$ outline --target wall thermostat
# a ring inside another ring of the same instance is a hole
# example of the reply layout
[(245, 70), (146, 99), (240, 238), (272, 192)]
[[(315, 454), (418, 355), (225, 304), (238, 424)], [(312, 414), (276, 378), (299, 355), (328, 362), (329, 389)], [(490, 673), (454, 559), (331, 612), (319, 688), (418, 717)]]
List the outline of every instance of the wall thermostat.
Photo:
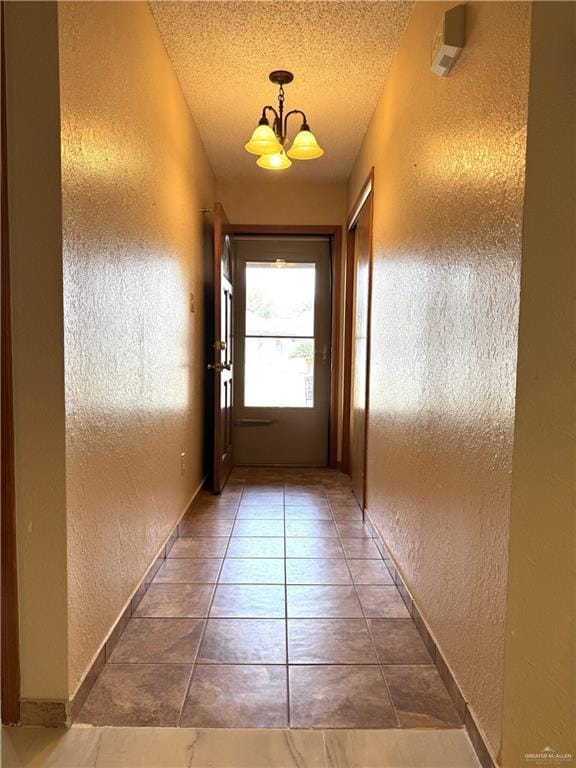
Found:
[(454, 65), (465, 45), (465, 10), (466, 6), (462, 4), (445, 11), (439, 29), (432, 42), (431, 61), (431, 68), (432, 72), (442, 77), (446, 76)]

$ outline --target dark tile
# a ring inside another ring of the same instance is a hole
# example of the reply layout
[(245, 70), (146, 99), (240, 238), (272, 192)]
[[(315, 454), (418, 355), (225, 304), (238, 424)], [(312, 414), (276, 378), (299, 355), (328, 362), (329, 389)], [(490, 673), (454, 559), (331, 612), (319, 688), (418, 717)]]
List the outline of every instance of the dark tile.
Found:
[(152, 584), (133, 616), (138, 617), (163, 618), (206, 618), (214, 585), (192, 584)]
[(393, 581), (383, 561), (382, 560), (354, 559), (348, 559), (348, 566), (352, 575), (353, 582), (358, 585), (388, 585), (393, 586)]
[(315, 501), (301, 502), (293, 501), (285, 505), (285, 515), (286, 519), (325, 519), (332, 520), (332, 515), (329, 505), (326, 501)]
[(156, 575), (153, 583), (203, 583), (205, 584), (216, 583), (222, 562), (220, 559), (188, 559), (168, 558)]
[(431, 664), (432, 661), (416, 627), (411, 619), (369, 619), (368, 623), (374, 642), (380, 663), (392, 665), (405, 664)]
[(134, 614), (139, 606), (143, 598), (146, 594), (150, 585), (144, 581), (137, 589), (135, 593), (131, 599), (130, 604), (131, 613)]
[(180, 709), (185, 695), (191, 671), (191, 665), (107, 664), (102, 671), (78, 716), (77, 723), (85, 723), (97, 726), (115, 726), (119, 727), (142, 726), (177, 726)]
[(109, 659), (109, 663), (190, 664), (194, 663), (205, 623), (203, 619), (180, 619), (132, 618)]
[(383, 728), (396, 727), (397, 723), (380, 669), (376, 666), (341, 665), (341, 666), (289, 666), (290, 696), (290, 723), (292, 728)]
[(359, 520), (354, 520), (352, 521), (341, 521), (337, 522), (338, 534), (344, 538), (371, 538), (371, 535), (368, 526)]
[(410, 728), (427, 727), (437, 728), (460, 727), (462, 723), (435, 667), (431, 666), (407, 666), (382, 666), (383, 672), (388, 685), (393, 704), (396, 710), (401, 726)]
[(218, 584), (210, 613), (211, 618), (219, 617), (242, 618), (285, 618), (285, 595), (284, 586), (251, 584), (247, 585), (225, 584)]
[(181, 727), (228, 728), (284, 728), (288, 726), (286, 666), (199, 665), (195, 669), (180, 721)]
[(230, 535), (234, 524), (234, 520), (222, 519), (213, 519), (205, 517), (198, 517), (181, 521), (178, 530), (180, 537), (226, 537)]
[(212, 538), (178, 538), (171, 549), (168, 554), (168, 558), (223, 558), (225, 554), (229, 539), (225, 537), (214, 537)]
[(261, 538), (238, 537), (230, 539), (230, 545), (227, 553), (227, 557), (232, 558), (284, 558), (284, 539), (271, 537)]
[(281, 619), (209, 619), (197, 660), (198, 664), (286, 664), (286, 628), (285, 621)]
[(283, 505), (264, 505), (262, 506), (244, 506), (240, 507), (237, 517), (237, 520), (249, 519), (260, 520), (284, 520), (284, 509)]
[[(101, 649), (73, 698), (71, 705), (70, 718), (75, 721), (80, 711), (105, 665), (107, 656), (107, 649), (105, 647)], [(66, 722), (66, 714), (60, 723)], [(25, 717), (22, 717), (22, 724), (25, 724)], [(45, 720), (41, 721), (46, 725)]]
[(242, 519), (235, 522), (233, 533), (233, 537), (284, 537), (284, 520)]
[(269, 584), (285, 584), (285, 559), (245, 558), (230, 558), (225, 560), (219, 582), (223, 584), (248, 584), (252, 583)]
[(286, 520), (286, 537), (308, 537), (331, 538), (338, 538), (338, 533), (335, 525), (332, 521), (324, 520)]
[(288, 656), (290, 664), (374, 664), (378, 662), (365, 619), (290, 619), (288, 623)]
[(287, 588), (288, 618), (362, 618), (362, 613), (361, 607), (353, 587), (349, 586), (311, 586), (289, 585)]
[(371, 539), (355, 538), (342, 538), (342, 544), (346, 557), (350, 559), (381, 559), (379, 551)]
[(128, 623), (132, 615), (131, 602), (125, 610), (115, 626), (105, 644), (105, 650), (106, 660), (109, 659), (117, 643)]
[(342, 548), (338, 539), (332, 538), (290, 538), (286, 540), (286, 557), (291, 558), (343, 558), (344, 554)]
[(352, 580), (345, 559), (317, 559), (313, 558), (295, 559), (286, 559), (286, 581), (290, 584), (323, 584), (344, 585), (351, 584)]
[(437, 650), (435, 660), (438, 672), (444, 684), (460, 718), (464, 723), (466, 714), (466, 703), (460, 690), (451, 672), (439, 652)]
[(427, 628), (415, 604), (413, 604), (412, 614), (414, 622), (433, 660), (436, 660), (436, 646), (435, 642)]
[(468, 708), (466, 706), (465, 727), (471, 742), (482, 768), (496, 768), (496, 764), (494, 763), (482, 737)]
[(391, 586), (368, 586), (358, 585), (357, 590), (358, 594), (364, 613), (367, 618), (411, 618), (396, 588)]
[(240, 503), (240, 507), (247, 506), (260, 506), (264, 505), (269, 506), (276, 506), (284, 503), (283, 492), (260, 494), (252, 492), (245, 492), (243, 495)]
[(409, 592), (402, 581), (400, 580), (396, 585), (399, 593), (408, 611), (412, 616), (414, 609), (413, 601)]

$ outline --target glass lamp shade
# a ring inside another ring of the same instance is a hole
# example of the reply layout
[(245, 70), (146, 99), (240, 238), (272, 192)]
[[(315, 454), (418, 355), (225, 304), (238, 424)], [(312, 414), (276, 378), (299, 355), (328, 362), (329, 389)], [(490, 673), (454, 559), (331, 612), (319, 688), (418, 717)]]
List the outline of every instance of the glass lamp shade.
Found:
[(324, 150), (319, 146), (314, 134), (307, 130), (300, 130), (287, 153), (290, 158), (301, 160), (306, 160), (318, 158), (324, 154)]
[(258, 166), (265, 169), (276, 170), (282, 170), (291, 166), (292, 164), (282, 149), (281, 151), (273, 154), (262, 155), (257, 161)]
[(274, 132), (270, 126), (265, 124), (259, 124), (253, 133), (249, 141), (245, 146), (246, 151), (253, 154), (262, 155), (277, 153), (281, 150), (281, 146)]

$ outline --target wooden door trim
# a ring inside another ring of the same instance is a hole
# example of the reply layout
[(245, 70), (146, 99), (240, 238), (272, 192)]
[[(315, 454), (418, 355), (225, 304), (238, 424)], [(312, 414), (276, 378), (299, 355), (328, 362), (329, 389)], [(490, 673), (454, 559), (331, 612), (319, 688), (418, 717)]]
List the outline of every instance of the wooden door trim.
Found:
[(1, 550), (1, 714), (3, 724), (18, 724), (20, 717), (20, 674), (16, 528), (13, 401), (10, 267), (8, 207), (6, 89), (5, 26), (4, 1), (0, 7), (1, 21), (0, 45), (1, 69), (0, 99), (1, 105), (1, 233), (1, 400)]
[(246, 235), (311, 235), (326, 236), (330, 238), (331, 268), (331, 359), (330, 386), (328, 466), (331, 468), (338, 468), (338, 449), (340, 382), (341, 303), (340, 297), (342, 273), (342, 227), (338, 225), (243, 225), (231, 224), (225, 229), (229, 234)]
[[(365, 203), (370, 199), (372, 210), (370, 225), (369, 286), (371, 291), (372, 279), (373, 245), (374, 178), (374, 167), (372, 167), (349, 213), (347, 220), (347, 243), (345, 273), (344, 326), (343, 376), (342, 441), (341, 467), (343, 472), (350, 474), (350, 431), (352, 376), (353, 308), (354, 304), (355, 246), (355, 227), (361, 211)], [(367, 440), (370, 358), (370, 347), (371, 295), (368, 296), (368, 318), (367, 361), (366, 424), (365, 435)], [(364, 488), (364, 500), (366, 497), (366, 488)], [(366, 479), (366, 466), (363, 473)]]

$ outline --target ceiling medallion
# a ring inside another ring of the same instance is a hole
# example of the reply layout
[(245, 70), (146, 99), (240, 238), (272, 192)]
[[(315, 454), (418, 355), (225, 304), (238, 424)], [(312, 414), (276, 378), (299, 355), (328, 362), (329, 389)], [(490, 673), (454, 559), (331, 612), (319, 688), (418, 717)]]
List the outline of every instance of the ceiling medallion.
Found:
[[(282, 70), (276, 70), (269, 74), (269, 79), (279, 86), (278, 105), (278, 110), (271, 106), (265, 106), (258, 124), (245, 148), (250, 153), (260, 156), (256, 163), (259, 167), (270, 170), (282, 170), (290, 167), (292, 163), (290, 158), (298, 160), (308, 160), (318, 158), (324, 154), (315, 137), (311, 132), (304, 112), (296, 109), (290, 111), (284, 117), (284, 86), (292, 81), (294, 77), (292, 73)], [(287, 126), (288, 118), (295, 114), (301, 115), (302, 119), (301, 127), (290, 148), (285, 152), (285, 147), (287, 140)], [(269, 111), (273, 113), (274, 117), (271, 127), (266, 114)]]

